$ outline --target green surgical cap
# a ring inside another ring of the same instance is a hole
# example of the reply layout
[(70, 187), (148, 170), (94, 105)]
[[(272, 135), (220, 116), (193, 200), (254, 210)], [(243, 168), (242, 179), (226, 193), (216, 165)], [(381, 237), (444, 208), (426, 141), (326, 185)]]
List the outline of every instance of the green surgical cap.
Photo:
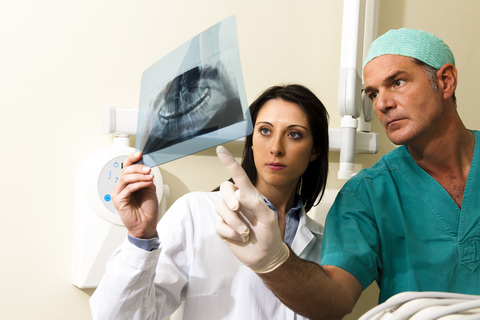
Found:
[(434, 35), (425, 31), (402, 28), (400, 29), (392, 29), (376, 39), (371, 45), (363, 67), (373, 59), (382, 55), (388, 54), (399, 55), (415, 58), (439, 70), (444, 64), (449, 63), (455, 64), (453, 53), (448, 46), (441, 39)]

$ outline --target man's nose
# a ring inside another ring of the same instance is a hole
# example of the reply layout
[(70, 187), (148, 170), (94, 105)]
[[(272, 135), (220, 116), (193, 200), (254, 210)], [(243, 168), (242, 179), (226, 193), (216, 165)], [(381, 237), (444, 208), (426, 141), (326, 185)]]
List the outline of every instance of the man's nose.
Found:
[(392, 93), (388, 92), (388, 90), (381, 90), (383, 91), (379, 91), (377, 96), (373, 104), (376, 109), (380, 112), (385, 113), (389, 111), (391, 109), (395, 107), (395, 101)]

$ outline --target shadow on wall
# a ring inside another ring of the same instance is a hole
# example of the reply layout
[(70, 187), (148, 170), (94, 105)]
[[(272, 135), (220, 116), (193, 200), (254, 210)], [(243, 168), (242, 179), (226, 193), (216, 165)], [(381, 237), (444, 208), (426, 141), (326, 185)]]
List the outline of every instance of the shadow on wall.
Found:
[(92, 296), (96, 288), (90, 288), (86, 289), (78, 289), (82, 291), (89, 296)]

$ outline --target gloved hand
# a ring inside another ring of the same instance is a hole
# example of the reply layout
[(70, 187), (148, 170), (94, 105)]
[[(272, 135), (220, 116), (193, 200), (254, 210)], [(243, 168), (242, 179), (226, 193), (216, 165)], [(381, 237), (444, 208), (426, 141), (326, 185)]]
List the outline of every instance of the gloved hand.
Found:
[(216, 227), (216, 232), (227, 244), (239, 260), (257, 273), (266, 273), (274, 270), (288, 259), (290, 252), (289, 248), (282, 240), (275, 213), (268, 207), (259, 192), (252, 184), (242, 167), (224, 147), (220, 146), (216, 148), (218, 157), (226, 168), (235, 183), (225, 182), (219, 187), (223, 200), (217, 204), (217, 214), (222, 218)]
[(153, 174), (150, 167), (134, 163), (141, 159), (141, 152), (130, 154), (124, 162), (121, 174), (117, 182), (114, 187), (112, 198), (113, 198), (113, 203), (123, 223), (131, 236), (144, 239), (150, 239), (157, 236), (156, 228), (159, 218), (159, 210), (155, 184), (153, 182)]

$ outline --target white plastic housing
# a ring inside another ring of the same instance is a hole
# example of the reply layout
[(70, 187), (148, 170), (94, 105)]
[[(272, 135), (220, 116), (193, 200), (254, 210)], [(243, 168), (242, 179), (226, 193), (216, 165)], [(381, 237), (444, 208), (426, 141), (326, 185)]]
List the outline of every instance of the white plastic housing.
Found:
[(105, 107), (103, 111), (102, 120), (102, 129), (105, 134), (124, 134), (132, 136), (136, 134), (138, 114), (138, 109), (117, 107)]

